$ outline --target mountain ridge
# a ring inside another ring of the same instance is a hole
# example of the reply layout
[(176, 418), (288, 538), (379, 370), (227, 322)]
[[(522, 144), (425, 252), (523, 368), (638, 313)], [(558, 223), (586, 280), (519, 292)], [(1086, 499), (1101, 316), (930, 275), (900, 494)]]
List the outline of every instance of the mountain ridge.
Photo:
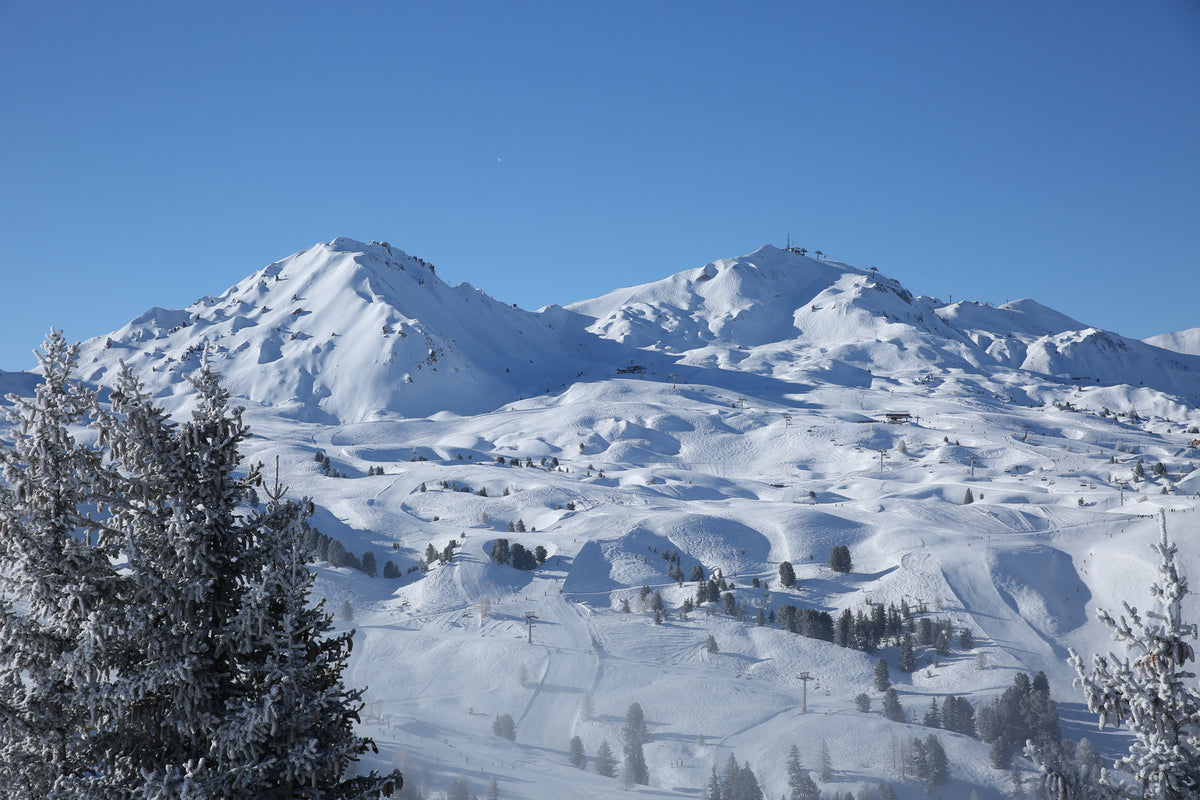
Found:
[[(449, 287), (430, 264), (382, 241), (366, 244), (343, 237), (296, 253), (250, 275), (218, 297), (204, 296), (185, 309), (150, 309), (110, 335), (83, 343), (86, 378), (108, 381), (119, 360), (133, 359), (164, 403), (187, 389), (181, 375), (205, 352), (222, 362), (234, 392), (302, 420), (355, 422), (383, 416), (422, 416), (441, 410), (471, 414), (516, 399), (568, 387), (575, 379), (653, 364), (663, 371), (697, 368), (749, 373), (798, 384), (842, 379), (861, 382), (865, 373), (911, 382), (928, 376), (971, 375), (989, 390), (1038, 403), (1025, 389), (1028, 373), (1110, 386), (1143, 385), (1179, 397), (1200, 396), (1200, 356), (1173, 352), (1085, 325), (1029, 299), (997, 307), (964, 301), (951, 304), (913, 294), (895, 280), (878, 272), (765, 246), (746, 256), (722, 259), (645, 284), (618, 289), (597, 298), (530, 311), (501, 303), (467, 283)], [(347, 387), (363, 374), (379, 374), (379, 379)]]

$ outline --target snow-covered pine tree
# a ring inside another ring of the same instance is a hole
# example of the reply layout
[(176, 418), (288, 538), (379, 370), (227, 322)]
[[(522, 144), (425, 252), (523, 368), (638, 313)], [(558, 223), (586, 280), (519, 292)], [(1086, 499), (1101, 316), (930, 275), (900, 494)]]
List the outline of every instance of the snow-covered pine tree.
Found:
[(1072, 650), (1069, 661), (1078, 674), (1077, 685), (1082, 686), (1089, 709), (1099, 715), (1099, 727), (1127, 725), (1135, 737), (1128, 754), (1117, 761), (1118, 766), (1132, 774), (1141, 789), (1140, 797), (1158, 800), (1179, 800), (1196, 797), (1200, 790), (1200, 694), (1194, 684), (1195, 674), (1186, 668), (1196, 657), (1191, 641), (1197, 639), (1197, 625), (1183, 620), (1182, 603), (1188, 592), (1186, 577), (1180, 573), (1176, 560), (1177, 547), (1168, 540), (1165, 513), (1160, 511), (1160, 540), (1151, 546), (1161, 559), (1158, 580), (1150, 589), (1160, 608), (1142, 615), (1126, 601), (1125, 614), (1115, 619), (1105, 610), (1098, 611), (1099, 619), (1111, 628), (1113, 640), (1126, 644), (1126, 655), (1093, 656), (1091, 671), (1085, 669), (1082, 658)]
[[(127, 369), (111, 394), (111, 412), (94, 405), (90, 412), (109, 462), (101, 464), (86, 450), (76, 450), (74, 472), (61, 471), (56, 481), (58, 529), (37, 532), (38, 547), (59, 549), (60, 592), (57, 640), (67, 644), (53, 683), (60, 714), (43, 722), (55, 727), (33, 745), (68, 757), (46, 762), (58, 774), (53, 790), (5, 794), (67, 800), (206, 800), (210, 798), (361, 798), (399, 787), (399, 776), (348, 778), (346, 768), (371, 742), (352, 735), (359, 693), (345, 690), (340, 679), (349, 643), (345, 637), (328, 639), (329, 616), (307, 605), (311, 577), (296, 558), (305, 534), (300, 507), (274, 500), (266, 512), (245, 507), (248, 486), (258, 482), (257, 468), (242, 471), (238, 446), (248, 432), (207, 366), (194, 381), (197, 397), (192, 421), (175, 426), (150, 401)], [(5, 482), (16, 491), (0, 493), (5, 511), (25, 512), (28, 481), (41, 470), (24, 465), (24, 477), (7, 471), (12, 454), (5, 453)], [(35, 612), (39, 586), (18, 593), (23, 607)], [(2, 525), (29, 532), (28, 519), (4, 514)], [(56, 376), (45, 383), (45, 392), (71, 394)], [(104, 516), (89, 520), (82, 515), (89, 508)], [(295, 700), (279, 699), (280, 692), (294, 692)], [(1, 675), (11, 677), (11, 665), (5, 661)]]
[(213, 751), (224, 764), (235, 765), (236, 796), (290, 800), (305, 791), (315, 796), (359, 796), (378, 791), (381, 782), (375, 775), (347, 779), (347, 768), (375, 743), (354, 734), (354, 725), (362, 708), (362, 690), (349, 690), (340, 679), (349, 655), (353, 630), (331, 637), (332, 620), (321, 604), (313, 605), (310, 597), (315, 576), (305, 566), (308, 554), (302, 549), (303, 521), (311, 512), (311, 505), (282, 500), (282, 489), (276, 482), (266, 514), (252, 521), (260, 533), (254, 546), (260, 566), (257, 575), (246, 575), (244, 601), (229, 630), (241, 667), (242, 693), (227, 701), (222, 725), (215, 731)]
[(80, 386), (73, 376), (77, 347), (69, 345), (58, 331), (52, 330), (37, 355), (43, 379), (31, 399), (10, 395), (13, 448), (0, 446), (0, 650), (0, 794), (7, 798), (46, 798), (56, 782), (87, 767), (80, 734), (93, 719), (85, 695), (77, 687), (94, 684), (101, 676), (98, 631), (103, 630), (105, 603), (116, 579), (109, 560), (110, 548), (92, 542), (93, 521), (86, 518), (90, 489), (102, 467), (97, 449), (76, 442), (72, 429), (83, 423), (93, 404), (94, 395)]

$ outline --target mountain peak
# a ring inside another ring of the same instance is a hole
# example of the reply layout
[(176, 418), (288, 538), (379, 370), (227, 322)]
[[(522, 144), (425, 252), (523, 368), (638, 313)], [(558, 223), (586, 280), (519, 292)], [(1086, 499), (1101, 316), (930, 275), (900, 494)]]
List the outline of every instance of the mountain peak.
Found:
[(532, 384), (539, 393), (563, 382), (560, 373), (579, 374), (579, 357), (569, 352), (551, 322), (537, 314), (505, 305), (468, 285), (450, 287), (438, 277), (432, 264), (383, 242), (365, 243), (342, 237), (296, 253), (259, 270), (216, 297), (204, 296), (185, 309), (150, 309), (111, 335), (84, 343), (82, 360), (87, 378), (102, 381), (124, 360), (136, 366), (151, 390), (165, 400), (186, 394), (184, 376), (198, 367), (200, 354), (209, 351), (234, 394), (302, 420), (352, 422), (383, 416), (422, 416), (444, 410), (474, 414), (520, 396)]

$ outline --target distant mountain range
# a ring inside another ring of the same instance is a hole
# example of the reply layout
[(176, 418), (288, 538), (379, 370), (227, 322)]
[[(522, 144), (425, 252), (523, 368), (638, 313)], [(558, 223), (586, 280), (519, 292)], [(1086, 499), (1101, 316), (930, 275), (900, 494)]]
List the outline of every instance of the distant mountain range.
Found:
[(385, 243), (366, 244), (341, 237), (273, 263), (216, 297), (202, 297), (184, 310), (151, 309), (112, 334), (84, 343), (87, 378), (107, 381), (120, 360), (131, 362), (164, 399), (188, 390), (182, 376), (195, 367), (205, 349), (219, 363), (235, 393), (300, 420), (352, 422), (394, 416), (423, 416), (439, 411), (473, 413), (642, 362), (668, 367), (744, 372), (791, 382), (861, 381), (865, 373), (904, 381), (955, 374), (969, 376), (1024, 402), (1030, 377), (1112, 385), (1144, 386), (1188, 398), (1200, 394), (1200, 338), (1188, 331), (1141, 342), (1091, 327), (1027, 299), (997, 307), (916, 296), (880, 273), (766, 246), (747, 256), (721, 260), (653, 282), (615, 291), (595, 299), (531, 312), (503, 304), (470, 285), (447, 286), (431, 265)]

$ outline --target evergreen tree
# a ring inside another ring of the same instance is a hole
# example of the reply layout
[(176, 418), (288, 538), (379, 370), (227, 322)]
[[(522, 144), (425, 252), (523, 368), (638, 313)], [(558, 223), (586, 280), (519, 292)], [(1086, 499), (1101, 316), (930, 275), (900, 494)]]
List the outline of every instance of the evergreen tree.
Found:
[[(242, 473), (239, 446), (249, 433), (212, 371), (205, 367), (191, 380), (197, 396), (190, 421), (175, 425), (153, 404), (127, 369), (110, 395), (111, 411), (94, 404), (89, 413), (109, 467), (62, 487), (88, 487), (59, 510), (61, 524), (76, 527), (71, 544), (41, 532), (40, 544), (63, 548), (62, 567), (73, 575), (71, 586), (91, 585), (85, 597), (69, 606), (88, 615), (57, 631), (63, 642), (79, 642), (86, 647), (86, 673), (68, 672), (83, 662), (65, 650), (54, 686), (64, 700), (61, 713), (45, 722), (65, 723), (34, 739), (63, 757), (46, 762), (57, 773), (54, 798), (294, 798), (301, 785), (308, 799), (362, 797), (400, 786), (399, 775), (348, 777), (347, 768), (373, 743), (352, 734), (362, 694), (341, 684), (351, 634), (329, 638), (330, 617), (308, 603), (313, 577), (304, 567), (307, 505), (283, 502), (278, 483), (265, 510), (248, 506), (248, 488), (260, 481), (257, 466)], [(0, 783), (7, 797), (23, 797), (47, 771), (14, 779), (7, 770), (20, 763), (20, 750), (0, 758)], [(19, 484), (15, 506), (0, 492), (0, 507), (16, 510), (29, 491)], [(5, 649), (0, 681), (11, 676), (10, 652)], [(102, 521), (85, 522), (81, 508), (99, 512)], [(8, 535), (14, 520), (0, 512), (0, 527)], [(33, 479), (42, 471), (40, 460), (26, 470)], [(6, 482), (13, 458), (5, 451)], [(37, 587), (28, 606), (36, 613)], [(99, 534), (94, 545), (87, 528)]]
[(741, 768), (735, 754), (731, 752), (727, 760), (724, 768), (721, 774), (721, 793), (723, 800), (733, 800), (734, 783)]
[(949, 764), (948, 759), (939, 739), (935, 734), (929, 734), (925, 740), (925, 748), (928, 772), (925, 778), (928, 787), (944, 784), (949, 778)]
[(820, 800), (820, 791), (818, 786), (803, 768), (800, 760), (798, 748), (794, 745), (790, 748), (787, 764), (787, 776), (789, 792), (787, 800)]
[(730, 792), (725, 800), (764, 800), (764, 796), (756, 777), (750, 767), (749, 763), (745, 762), (738, 770), (733, 779)]
[(518, 569), (525, 570), (533, 570), (538, 566), (535, 556), (520, 543), (512, 543), (510, 550), (510, 561), (512, 566)]
[(722, 596), (723, 612), (730, 616), (736, 616), (738, 609), (736, 599), (732, 592), (727, 591)]
[(874, 670), (874, 686), (877, 692), (886, 692), (891, 686), (890, 673), (887, 663), (884, 659), (880, 658), (876, 662)]
[[(303, 520), (311, 511), (311, 506), (282, 500), (281, 486), (274, 485), (258, 544), (263, 565), (255, 578), (248, 580), (243, 603), (231, 628), (242, 635), (236, 649), (243, 653), (241, 682), (249, 687), (226, 703), (225, 721), (214, 737), (225, 762), (250, 761), (252, 766), (240, 770), (235, 782), (235, 793), (241, 796), (290, 798), (301, 792), (322, 786), (333, 796), (345, 767), (374, 744), (353, 735), (362, 707), (361, 690), (347, 690), (340, 677), (348, 662), (353, 630), (333, 637), (331, 619), (322, 606), (310, 604), (315, 575), (305, 568), (301, 541)], [(314, 752), (313, 742), (322, 742), (322, 747)]]
[(981, 739), (992, 745), (991, 754), (992, 764), (997, 768), (1007, 768), (1013, 756), (1022, 752), (1030, 741), (1042, 758), (1056, 763), (1061, 756), (1062, 742), (1056, 707), (1049, 694), (1048, 682), (1040, 681), (1037, 689), (1025, 673), (1018, 673), (1014, 678), (1013, 685), (989, 705), (980, 710), (977, 720), (977, 728)]
[(568, 750), (568, 760), (571, 765), (581, 770), (586, 768), (587, 758), (580, 736), (575, 736), (570, 739)]
[(835, 628), (834, 643), (841, 647), (852, 647), (854, 640), (854, 620), (852, 611), (847, 608), (839, 615)]
[(906, 722), (904, 713), (899, 701), (898, 696), (894, 688), (889, 687), (885, 692), (882, 705), (882, 713), (885, 718), (892, 721), (901, 722)]
[(942, 728), (942, 715), (938, 707), (936, 698), (931, 698), (930, 704), (930, 708), (925, 714), (923, 718), (923, 724), (927, 727)]
[(1129, 753), (1116, 763), (1130, 772), (1141, 786), (1143, 797), (1170, 800), (1196, 797), (1200, 790), (1200, 693), (1195, 686), (1194, 675), (1186, 666), (1196, 658), (1191, 640), (1197, 639), (1197, 624), (1184, 622), (1182, 604), (1188, 592), (1187, 580), (1176, 563), (1177, 547), (1168, 540), (1165, 513), (1160, 510), (1160, 541), (1150, 547), (1161, 557), (1158, 579), (1150, 590), (1160, 609), (1142, 616), (1126, 602), (1125, 614), (1115, 619), (1103, 609), (1097, 615), (1111, 629), (1113, 639), (1126, 645), (1127, 655), (1094, 656), (1091, 671), (1086, 671), (1081, 657), (1072, 650), (1070, 661), (1079, 677), (1089, 709), (1099, 715), (1100, 726), (1126, 724), (1135, 737)]
[(915, 671), (916, 667), (913, 638), (911, 634), (906, 633), (901, 641), (899, 659), (899, 667), (903, 672), (910, 673)]
[(594, 761), (594, 770), (597, 775), (611, 778), (615, 776), (615, 761), (612, 754), (611, 749), (606, 739), (601, 742), (598, 748)]
[(333, 567), (345, 567), (350, 565), (350, 561), (349, 554), (342, 542), (335, 539), (331, 539), (328, 546), (326, 557), (327, 562)]
[(974, 497), (972, 492), (970, 488), (967, 488), (965, 492), (964, 497), (962, 503), (963, 505), (970, 504), (974, 503)]
[(948, 695), (944, 700), (942, 710), (942, 726), (947, 730), (973, 737), (977, 736), (974, 708), (968, 700), (954, 695)]
[(790, 588), (795, 585), (796, 579), (795, 572), (793, 566), (790, 562), (786, 560), (780, 563), (779, 572), (781, 583), (785, 588)]
[(830, 568), (836, 572), (844, 573), (848, 573), (852, 571), (852, 561), (850, 552), (848, 547), (844, 545), (837, 545), (830, 549), (829, 564)]
[(490, 554), (492, 561), (497, 564), (505, 564), (509, 563), (510, 555), (509, 540), (502, 538), (498, 538), (493, 543)]
[(708, 653), (715, 653), (719, 652), (719, 646), (714, 636), (710, 634), (706, 640), (705, 648)]
[(494, 718), (492, 726), (492, 733), (497, 737), (515, 741), (517, 734), (516, 726), (512, 716), (507, 714), (497, 714)]
[(645, 785), (649, 784), (648, 768), (646, 764), (643, 749), (648, 733), (641, 706), (635, 702), (628, 707), (625, 725), (623, 729), (624, 749), (624, 765), (628, 773), (629, 780), (634, 784)]
[(377, 564), (375, 555), (372, 551), (368, 550), (364, 552), (361, 561), (361, 570), (370, 577), (376, 577), (377, 573)]
[(914, 738), (910, 744), (908, 768), (912, 775), (928, 785), (928, 781), (930, 774), (930, 766), (926, 744), (919, 738)]
[(11, 397), (12, 448), (0, 447), (0, 564), (0, 712), (0, 794), (8, 798), (46, 798), (57, 779), (87, 768), (88, 753), (80, 751), (79, 732), (87, 723), (86, 695), (94, 690), (87, 651), (107, 638), (88, 623), (93, 613), (103, 614), (115, 579), (107, 561), (113, 550), (81, 534), (95, 526), (82, 515), (100, 467), (99, 454), (77, 444), (69, 429), (83, 422), (94, 400), (73, 377), (78, 347), (68, 345), (60, 333), (52, 329), (42, 350), (37, 352), (43, 378), (31, 399)]
[(702, 794), (703, 800), (723, 800), (723, 797), (720, 782), (714, 764), (711, 769), (711, 773), (709, 781)]
[(383, 579), (396, 579), (401, 577), (400, 571), (393, 561), (389, 560), (385, 562), (383, 569)]
[(818, 757), (818, 777), (821, 782), (828, 782), (832, 780), (833, 776), (832, 764), (828, 745), (826, 739), (821, 739)]

